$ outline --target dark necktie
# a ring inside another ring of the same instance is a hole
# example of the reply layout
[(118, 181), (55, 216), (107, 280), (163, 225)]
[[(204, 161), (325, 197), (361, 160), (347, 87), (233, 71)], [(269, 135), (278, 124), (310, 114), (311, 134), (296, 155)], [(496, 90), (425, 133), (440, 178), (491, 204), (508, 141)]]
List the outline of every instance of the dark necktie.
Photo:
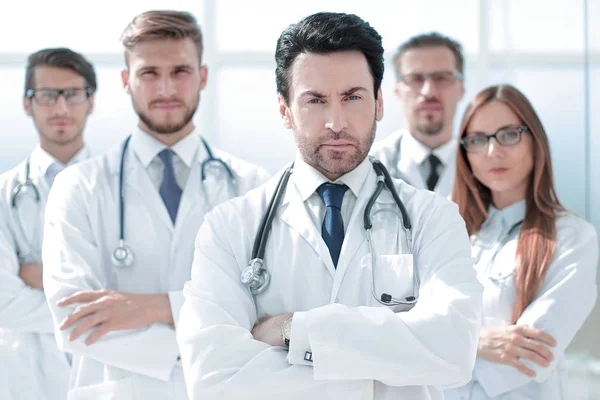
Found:
[(166, 207), (173, 223), (175, 222), (182, 192), (181, 188), (178, 185), (175, 176), (173, 164), (173, 152), (169, 149), (165, 149), (158, 154), (164, 165), (163, 179), (160, 186), (159, 192)]
[(437, 158), (432, 152), (427, 159), (430, 165), (430, 172), (429, 176), (427, 180), (427, 186), (429, 190), (433, 191), (439, 179), (438, 167), (442, 164), (438, 157)]
[(345, 185), (340, 185), (329, 183), (324, 183), (316, 190), (326, 206), (326, 212), (322, 227), (322, 236), (328, 247), (334, 266), (337, 267), (338, 262), (344, 237), (344, 226), (341, 211), (341, 207), (344, 195), (348, 187)]

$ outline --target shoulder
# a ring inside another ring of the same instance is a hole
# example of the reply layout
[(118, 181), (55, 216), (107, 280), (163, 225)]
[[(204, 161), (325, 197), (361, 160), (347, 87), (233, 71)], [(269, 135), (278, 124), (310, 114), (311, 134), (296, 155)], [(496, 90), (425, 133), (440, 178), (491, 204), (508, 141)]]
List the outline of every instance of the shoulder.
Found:
[(598, 252), (598, 242), (596, 230), (592, 224), (572, 212), (564, 212), (556, 220), (556, 240), (557, 244), (556, 249), (557, 253), (569, 252), (578, 247), (583, 247), (585, 251), (593, 251)]
[(14, 185), (14, 182), (18, 180), (20, 176), (24, 175), (25, 166), (27, 162), (24, 160), (16, 166), (7, 171), (3, 172), (0, 176), (0, 187), (2, 191), (7, 189), (11, 190)]
[(97, 190), (103, 188), (111, 175), (116, 175), (119, 171), (122, 145), (118, 144), (106, 152), (71, 166), (58, 174), (53, 187), (58, 186), (64, 189), (69, 187), (76, 188), (93, 193)]
[(389, 156), (389, 153), (396, 151), (398, 144), (405, 132), (405, 130), (401, 129), (374, 143), (371, 149), (370, 154), (377, 158)]
[(241, 178), (260, 177), (264, 177), (263, 182), (270, 176), (269, 172), (264, 168), (257, 165), (253, 164), (219, 149), (215, 149), (214, 152), (216, 157), (221, 159), (230, 166), (237, 176)]

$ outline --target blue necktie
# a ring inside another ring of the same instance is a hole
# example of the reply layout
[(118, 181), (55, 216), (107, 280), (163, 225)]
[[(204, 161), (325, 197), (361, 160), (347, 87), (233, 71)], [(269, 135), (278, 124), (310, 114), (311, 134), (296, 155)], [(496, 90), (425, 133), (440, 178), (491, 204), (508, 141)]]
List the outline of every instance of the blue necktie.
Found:
[(322, 236), (329, 249), (330, 254), (335, 268), (338, 262), (344, 237), (344, 226), (341, 211), (341, 207), (344, 195), (348, 187), (345, 185), (340, 185), (329, 183), (324, 183), (316, 190), (326, 206), (326, 212), (322, 227)]
[(181, 188), (178, 185), (175, 176), (173, 164), (173, 152), (169, 149), (165, 149), (158, 154), (164, 165), (163, 179), (160, 186), (159, 192), (166, 207), (173, 223), (175, 222), (182, 192)]

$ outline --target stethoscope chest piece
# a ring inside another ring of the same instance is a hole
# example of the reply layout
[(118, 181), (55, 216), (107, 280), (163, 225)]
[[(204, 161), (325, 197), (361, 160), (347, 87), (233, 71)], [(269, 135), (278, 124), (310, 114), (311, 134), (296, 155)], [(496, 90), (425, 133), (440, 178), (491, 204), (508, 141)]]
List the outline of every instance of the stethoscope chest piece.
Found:
[(123, 240), (120, 240), (118, 245), (113, 251), (111, 256), (113, 264), (117, 267), (123, 268), (124, 267), (128, 267), (132, 265), (134, 258), (132, 250), (127, 246), (125, 244)]
[(241, 282), (246, 285), (250, 290), (253, 295), (257, 295), (263, 292), (269, 285), (271, 277), (269, 271), (263, 268), (263, 263), (261, 259), (256, 258), (251, 260), (249, 265), (242, 271), (241, 276)]

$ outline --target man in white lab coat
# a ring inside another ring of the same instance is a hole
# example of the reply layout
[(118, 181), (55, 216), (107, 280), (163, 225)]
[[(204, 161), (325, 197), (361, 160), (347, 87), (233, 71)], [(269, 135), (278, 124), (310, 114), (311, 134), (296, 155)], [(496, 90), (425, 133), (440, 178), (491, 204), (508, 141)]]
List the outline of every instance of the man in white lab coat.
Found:
[(211, 207), (235, 195), (235, 189), (241, 194), (269, 179), (266, 171), (208, 147), (195, 129), (192, 119), (199, 103), (200, 92), (206, 85), (207, 69), (202, 63), (202, 35), (195, 18), (188, 13), (171, 11), (150, 11), (136, 16), (122, 36), (127, 66), (122, 75), (123, 84), (130, 97), (140, 121), (127, 140), (106, 153), (63, 173), (57, 180), (48, 200), (43, 248), (44, 282), (60, 348), (73, 354), (73, 366), (68, 399), (187, 399), (175, 335), (183, 302), (182, 286), (190, 277), (194, 239), (205, 214)]
[(413, 37), (399, 47), (393, 59), (396, 77), (395, 92), (404, 107), (407, 129), (402, 129), (374, 144), (371, 154), (382, 161), (390, 170), (391, 174), (418, 188), (424, 188), (448, 197), (451, 193), (455, 175), (458, 142), (453, 136), (453, 125), (457, 104), (464, 95), (464, 59), (461, 46), (458, 42), (437, 33), (429, 33)]
[[(279, 38), (275, 58), (280, 112), (285, 127), (292, 129), (299, 150), (288, 183), (282, 182), (280, 200), (270, 203), (279, 179), (274, 179), (246, 195), (217, 207), (207, 216), (197, 236), (192, 278), (184, 288), (185, 299), (177, 334), (190, 399), (362, 399), (443, 399), (441, 389), (468, 382), (475, 359), (481, 308), (481, 288), (473, 270), (468, 236), (455, 204), (437, 195), (388, 178), (389, 186), (397, 192), (408, 214), (403, 219), (391, 191), (386, 189), (376, 198), (370, 213), (374, 251), (371, 255), (362, 215), (379, 182), (368, 154), (378, 122), (384, 114), (380, 87), (384, 69), (381, 37), (370, 25), (354, 15), (319, 12), (287, 28)], [(246, 270), (251, 258), (264, 259), (264, 269)], [(267, 209), (273, 206), (272, 223), (261, 226)], [(266, 234), (264, 245), (254, 245), (258, 230)], [(269, 272), (270, 285), (253, 285), (263, 277)], [(410, 236), (402, 226), (411, 221)], [(242, 280), (252, 283), (255, 296)]]
[(24, 400), (66, 399), (70, 364), (66, 354), (59, 349), (54, 338), (52, 318), (43, 292), (41, 251), (44, 211), (49, 191), (57, 174), (68, 166), (88, 158), (88, 151), (84, 145), (83, 132), (87, 117), (93, 112), (96, 77), (93, 66), (81, 55), (65, 48), (42, 49), (30, 55), (27, 62), (25, 89), (23, 100), (24, 109), (31, 118), (39, 135), (39, 143), (27, 159), (11, 170), (0, 175), (0, 398)]

